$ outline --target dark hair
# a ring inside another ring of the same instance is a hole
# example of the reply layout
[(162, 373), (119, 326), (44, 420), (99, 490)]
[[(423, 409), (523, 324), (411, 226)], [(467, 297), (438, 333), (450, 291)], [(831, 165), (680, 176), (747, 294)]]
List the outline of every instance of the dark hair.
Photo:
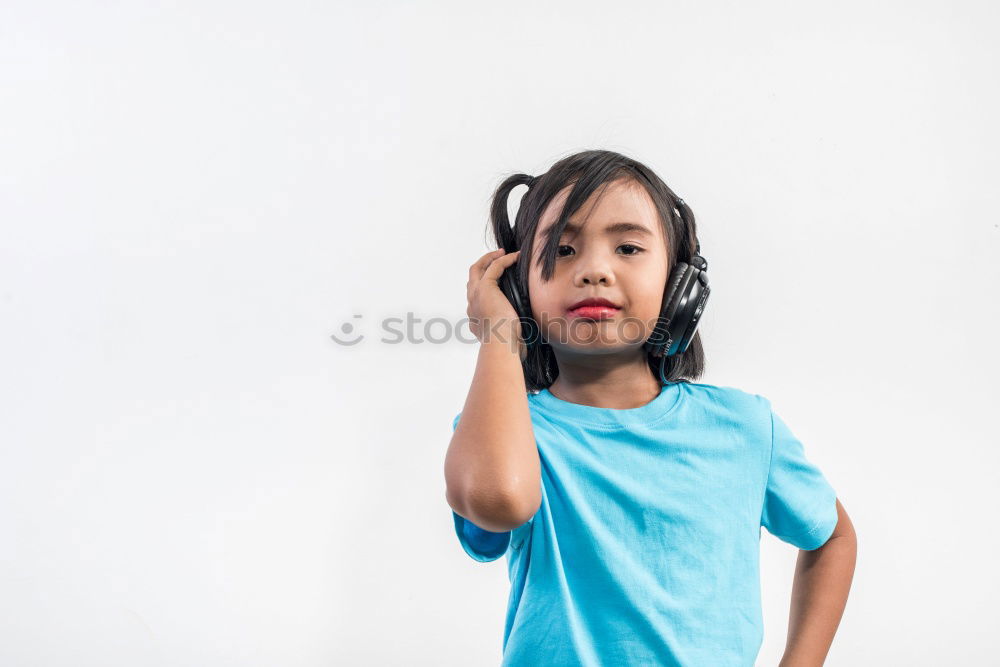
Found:
[[(669, 255), (668, 276), (679, 261), (689, 263), (697, 247), (695, 220), (690, 208), (650, 169), (641, 163), (616, 152), (604, 150), (587, 150), (559, 159), (546, 173), (535, 177), (519, 173), (506, 177), (493, 194), (491, 206), (491, 226), (498, 247), (521, 249), (521, 257), (516, 264), (515, 276), (520, 293), (526, 295), (529, 305), (528, 283), (529, 261), (534, 254), (533, 245), (537, 225), (547, 205), (566, 186), (573, 184), (559, 218), (548, 232), (538, 259), (544, 282), (552, 278), (560, 238), (569, 217), (583, 205), (594, 191), (604, 184), (625, 179), (643, 186), (654, 203), (664, 230)], [(552, 346), (540, 339), (529, 351), (522, 363), (526, 385), (529, 391), (536, 392), (551, 385), (559, 373)], [(667, 382), (688, 382), (700, 378), (704, 371), (705, 361), (700, 333), (696, 332), (685, 352), (666, 358), (664, 372)], [(522, 199), (512, 228), (508, 214), (508, 198), (512, 189), (525, 184), (529, 189)], [(647, 360), (655, 378), (660, 379), (660, 359), (647, 354)]]

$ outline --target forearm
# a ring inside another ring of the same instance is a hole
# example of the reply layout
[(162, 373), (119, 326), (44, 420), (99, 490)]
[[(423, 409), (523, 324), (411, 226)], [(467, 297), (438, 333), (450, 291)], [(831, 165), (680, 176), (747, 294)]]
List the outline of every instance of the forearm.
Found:
[(496, 531), (509, 530), (512, 523), (520, 525), (540, 501), (540, 465), (531, 422), (524, 376), (518, 351), (511, 343), (511, 334), (490, 339), (481, 345), (473, 380), (459, 421), (446, 454), (445, 471), (448, 501), (455, 510), (484, 529)]
[(812, 551), (799, 550), (792, 591), (788, 632), (785, 653), (778, 667), (811, 667), (823, 665), (846, 606), (856, 562), (857, 540), (852, 529), (844, 534), (832, 536), (824, 546)]

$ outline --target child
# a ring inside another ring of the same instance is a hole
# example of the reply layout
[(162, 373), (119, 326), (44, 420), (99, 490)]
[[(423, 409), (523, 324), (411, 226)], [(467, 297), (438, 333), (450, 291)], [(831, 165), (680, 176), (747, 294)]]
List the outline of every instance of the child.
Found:
[[(856, 539), (850, 520), (822, 472), (806, 459), (802, 445), (763, 397), (733, 388), (696, 383), (704, 368), (703, 347), (695, 329), (707, 296), (707, 265), (699, 255), (693, 213), (653, 172), (641, 163), (611, 151), (586, 151), (562, 159), (540, 177), (516, 175), (504, 180), (493, 197), (492, 226), (500, 249), (485, 255), (470, 268), (468, 290), (470, 326), (482, 344), (465, 408), (457, 415), (445, 462), (446, 492), (459, 542), (471, 558), (485, 563), (506, 555), (511, 586), (502, 645), (504, 665), (660, 665), (753, 667), (762, 639), (759, 573), (760, 527), (800, 549), (783, 666), (822, 665), (843, 612), (855, 565)], [(513, 187), (529, 185), (511, 229), (506, 202)], [(681, 291), (699, 303), (677, 306)]]

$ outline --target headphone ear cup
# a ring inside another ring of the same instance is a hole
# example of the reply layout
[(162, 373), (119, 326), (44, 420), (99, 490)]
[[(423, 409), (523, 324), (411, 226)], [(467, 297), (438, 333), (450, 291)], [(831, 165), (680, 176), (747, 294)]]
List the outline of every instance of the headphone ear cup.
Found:
[(688, 296), (684, 305), (685, 313), (683, 319), (684, 329), (679, 343), (678, 354), (683, 353), (687, 349), (697, 330), (711, 292), (708, 282), (708, 277), (706, 273), (697, 271), (688, 289)]
[(537, 325), (531, 315), (527, 300), (522, 297), (516, 283), (512, 267), (508, 267), (502, 274), (498, 283), (502, 291), (511, 303), (519, 319), (521, 327), (521, 337), (527, 349), (531, 348), (533, 343), (538, 340), (539, 332)]
[(707, 273), (692, 265), (686, 270), (682, 280), (678, 286), (666, 313), (669, 323), (671, 341), (665, 344), (664, 356), (671, 356), (684, 353), (695, 335), (710, 292)]
[(652, 354), (657, 357), (665, 354), (673, 341), (671, 330), (677, 328), (671, 320), (677, 308), (680, 286), (688, 272), (689, 266), (686, 262), (679, 262), (675, 267), (667, 283), (659, 317), (652, 333), (647, 343), (647, 347)]

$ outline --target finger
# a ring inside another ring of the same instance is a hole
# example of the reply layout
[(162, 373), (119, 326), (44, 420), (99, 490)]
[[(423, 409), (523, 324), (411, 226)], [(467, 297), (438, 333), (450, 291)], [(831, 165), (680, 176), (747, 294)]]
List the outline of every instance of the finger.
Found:
[(477, 283), (482, 279), (484, 273), (490, 264), (498, 258), (505, 256), (505, 250), (501, 247), (500, 249), (487, 253), (476, 262), (470, 269), (470, 282)]
[(484, 271), (491, 261), (498, 257), (502, 256), (504, 249), (502, 248), (485, 254), (470, 266), (469, 277), (470, 282), (476, 282), (481, 278)]
[(502, 247), (498, 249), (485, 254), (470, 267), (469, 279), (467, 283), (467, 298), (471, 299), (472, 294), (482, 277), (488, 265), (497, 258), (503, 256), (505, 251)]
[(483, 275), (482, 279), (498, 280), (504, 270), (515, 263), (518, 259), (520, 251), (516, 251), (503, 256), (496, 259), (488, 266)]

